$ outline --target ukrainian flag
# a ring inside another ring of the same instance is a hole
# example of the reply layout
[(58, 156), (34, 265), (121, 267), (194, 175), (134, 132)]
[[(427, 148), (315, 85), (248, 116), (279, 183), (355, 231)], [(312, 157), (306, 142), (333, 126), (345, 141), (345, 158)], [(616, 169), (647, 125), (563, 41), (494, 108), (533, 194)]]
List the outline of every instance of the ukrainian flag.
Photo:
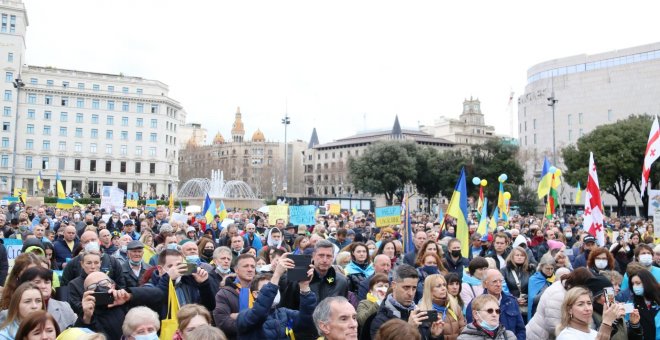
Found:
[(483, 207), (482, 206), (481, 216), (478, 227), (477, 231), (481, 236), (485, 235), (488, 231), (488, 225), (487, 204), (487, 198), (484, 198)]
[(43, 178), (41, 172), (41, 171), (38, 172), (37, 181), (37, 186), (38, 190), (43, 190)]
[(211, 200), (211, 202), (208, 208), (204, 214), (204, 215), (206, 219), (206, 223), (211, 223), (212, 220), (213, 222), (214, 217), (217, 213), (215, 202)]
[(208, 194), (207, 192), (207, 194), (205, 200), (203, 204), (202, 211), (202, 215), (204, 215), (208, 209), (211, 203), (211, 200)]
[(448, 207), (446, 214), (456, 219), (457, 224), (455, 229), (458, 241), (461, 241), (462, 247), (462, 253), (463, 257), (468, 258), (469, 252), (469, 232), (467, 222), (468, 207), (467, 202), (466, 177), (464, 168), (462, 168)]
[(56, 181), (57, 195), (58, 199), (64, 199), (66, 198), (66, 194), (58, 171), (56, 174)]
[(548, 194), (550, 190), (552, 182), (552, 174), (550, 171), (551, 166), (546, 156), (544, 160), (541, 176), (537, 191), (538, 197), (539, 199), (542, 198)]
[(228, 216), (227, 211), (223, 201), (221, 199), (220, 207), (216, 213), (219, 215), (220, 221), (222, 221)]
[(580, 204), (582, 193), (581, 187), (579, 181), (577, 184), (577, 189), (575, 197), (575, 204)]
[(61, 209), (72, 209), (75, 201), (71, 198), (58, 198), (57, 201), (56, 208)]

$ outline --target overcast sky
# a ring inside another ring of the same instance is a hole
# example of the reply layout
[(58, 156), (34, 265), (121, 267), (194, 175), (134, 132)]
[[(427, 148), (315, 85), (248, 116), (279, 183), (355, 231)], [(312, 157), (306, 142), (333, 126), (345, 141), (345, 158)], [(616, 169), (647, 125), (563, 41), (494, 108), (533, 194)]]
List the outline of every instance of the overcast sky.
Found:
[[(159, 80), (169, 85), (171, 97), (181, 102), (188, 114), (187, 122), (199, 122), (209, 130), (209, 142), (217, 131), (228, 137), (237, 106), (241, 107), (247, 138), (259, 127), (269, 140), (284, 140), (284, 130), (280, 122), (287, 104), (290, 118), (289, 138), (308, 140), (315, 126), (322, 144), (363, 130), (390, 128), (397, 113), (404, 128), (417, 128), (418, 124), (430, 124), (440, 116), (459, 117), (464, 98), (479, 97), (486, 122), (495, 126), (498, 134), (509, 134), (508, 96), (513, 89), (516, 98), (524, 92), (527, 69), (540, 62), (583, 53), (598, 53), (659, 41), (657, 15), (660, 4), (649, 2), (561, 1), (364, 1), (213, 1), (123, 0), (103, 1), (81, 0), (25, 0), (29, 22), (27, 37), (27, 64), (135, 76)], [(517, 103), (512, 109), (517, 116)]]

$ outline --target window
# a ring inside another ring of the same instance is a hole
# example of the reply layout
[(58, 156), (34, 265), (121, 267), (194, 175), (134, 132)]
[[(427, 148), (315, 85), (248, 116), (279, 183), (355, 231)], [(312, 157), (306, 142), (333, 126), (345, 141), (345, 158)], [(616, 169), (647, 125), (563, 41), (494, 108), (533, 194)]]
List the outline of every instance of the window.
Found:
[(128, 117), (122, 117), (122, 126), (128, 126), (128, 121), (129, 121)]
[(6, 168), (8, 167), (9, 159), (8, 155), (3, 154), (0, 158), (0, 166), (4, 168)]
[(122, 102), (122, 111), (127, 112), (129, 111), (129, 102)]
[(96, 170), (96, 160), (90, 160), (90, 172), (95, 172)]
[(34, 124), (27, 124), (26, 134), (34, 134)]
[(98, 129), (91, 129), (91, 132), (90, 137), (94, 139), (97, 139), (98, 137)]
[(91, 143), (90, 146), (90, 153), (96, 153), (97, 151), (97, 144), (95, 143)]
[(149, 150), (149, 156), (156, 156), (156, 148), (154, 147), (150, 147)]
[(33, 150), (34, 148), (34, 141), (31, 139), (27, 139), (26, 142), (26, 149), (29, 150)]
[(4, 100), (7, 101), (11, 101), (12, 99), (12, 91), (10, 90), (5, 90), (4, 95)]
[(533, 119), (533, 129), (536, 129), (537, 127), (536, 123), (536, 119)]
[(54, 85), (54, 81), (52, 80), (47, 80), (47, 85), (48, 87), (52, 87)]
[(151, 113), (156, 114), (154, 113), (158, 113), (158, 105), (156, 104), (152, 104), (151, 107)]
[(128, 131), (121, 131), (120, 138), (122, 140), (128, 140)]
[(26, 156), (25, 161), (25, 169), (32, 169), (33, 165), (33, 161), (32, 156)]
[(6, 72), (5, 82), (9, 83), (13, 82), (13, 72)]
[(4, 148), (8, 148), (9, 146), (9, 138), (7, 137), (3, 137), (2, 140), (2, 147)]
[(122, 87), (122, 93), (127, 94), (129, 92), (129, 88), (127, 87)]
[(137, 118), (136, 121), (136, 126), (139, 127), (143, 127), (143, 119), (141, 118)]
[(76, 103), (76, 107), (79, 108), (84, 108), (84, 98), (77, 98)]
[(114, 110), (115, 108), (115, 104), (113, 100), (108, 100), (107, 103), (107, 110)]
[(7, 14), (2, 14), (2, 21), (1, 32), (7, 32)]
[(78, 83), (77, 85), (79, 90), (84, 90), (85, 88), (85, 84), (83, 83)]
[(142, 141), (142, 132), (136, 132), (135, 140), (138, 141)]
[(78, 142), (77, 141), (74, 145), (74, 151), (79, 153), (82, 152), (82, 143)]
[(106, 133), (106, 139), (110, 140), (113, 139), (113, 130), (107, 130)]
[(106, 154), (112, 154), (112, 144), (106, 144)]
[(61, 100), (61, 106), (68, 106), (68, 97), (62, 97)]
[(137, 174), (141, 173), (141, 162), (135, 162), (135, 173)]
[(64, 170), (65, 168), (66, 159), (64, 158), (58, 158), (58, 170)]
[(111, 172), (112, 165), (111, 161), (106, 161), (105, 164), (105, 171), (107, 172)]
[(136, 146), (135, 151), (135, 155), (137, 156), (141, 156), (142, 154), (142, 147), (140, 146)]
[(49, 168), (49, 158), (47, 157), (42, 157), (42, 167), (41, 165), (42, 170), (45, 170)]
[(66, 112), (61, 112), (60, 117), (60, 122), (67, 122), (68, 120), (68, 113)]
[(45, 150), (45, 151), (50, 150), (50, 141), (48, 140), (44, 140), (42, 144), (42, 149)]
[(150, 174), (155, 174), (155, 171), (156, 163), (150, 163)]
[(64, 141), (60, 141), (58, 144), (58, 151), (66, 151), (66, 142)]
[(100, 89), (100, 85), (96, 84), (93, 84), (93, 91), (99, 91)]
[(83, 117), (84, 117), (82, 113), (76, 113), (76, 123), (83, 123), (84, 121)]
[(120, 164), (120, 173), (126, 173), (126, 163), (125, 161), (121, 161)]
[(67, 135), (67, 127), (60, 127), (59, 132), (59, 136), (61, 136), (66, 137)]
[(97, 114), (92, 114), (92, 116), (91, 120), (92, 124), (98, 124), (99, 122), (99, 115)]
[(584, 135), (583, 130), (581, 127), (579, 130), (579, 137), (582, 137)]
[(76, 128), (75, 131), (75, 137), (82, 138), (83, 136), (83, 129), (81, 128)]
[(93, 99), (92, 102), (92, 109), (99, 109), (100, 107), (100, 101), (97, 99)]
[(144, 104), (142, 103), (137, 103), (136, 108), (137, 113), (143, 113), (144, 111)]
[(14, 58), (14, 56), (12, 52), (9, 52), (8, 55), (7, 62), (12, 63)]
[(45, 125), (43, 129), (43, 135), (50, 135), (51, 133), (51, 127), (49, 125)]
[(139, 88), (136, 90), (136, 93), (140, 95), (143, 94), (143, 89)]
[(114, 125), (114, 116), (107, 116), (107, 123), (105, 124), (110, 125)]
[(114, 86), (112, 85), (108, 85), (108, 92), (114, 92)]
[(81, 169), (81, 159), (74, 159), (74, 170), (76, 171), (80, 171)]
[(44, 111), (44, 120), (46, 120), (50, 121), (52, 118), (52, 112), (50, 111)]
[(127, 155), (127, 145), (121, 145), (120, 148), (120, 155), (124, 155), (123, 156)]
[(30, 93), (27, 96), (28, 103), (31, 104), (36, 104), (36, 100), (37, 98), (36, 94)]
[(3, 115), (6, 116), (11, 116), (11, 107), (5, 106), (3, 110)]
[(45, 105), (52, 105), (53, 101), (52, 95), (46, 95), (45, 98)]
[(155, 133), (151, 133), (150, 136), (150, 142), (157, 142), (157, 134)]
[(62, 87), (64, 88), (68, 88), (69, 86), (69, 82), (67, 81), (63, 81), (62, 83)]
[(157, 119), (151, 119), (151, 123), (150, 127), (153, 128), (157, 128)]
[(33, 109), (28, 109), (27, 116), (28, 119), (33, 119), (31, 120), (35, 119), (36, 113), (35, 115), (35, 110)]
[(15, 15), (11, 15), (10, 18), (10, 33), (15, 33), (16, 21), (16, 17)]

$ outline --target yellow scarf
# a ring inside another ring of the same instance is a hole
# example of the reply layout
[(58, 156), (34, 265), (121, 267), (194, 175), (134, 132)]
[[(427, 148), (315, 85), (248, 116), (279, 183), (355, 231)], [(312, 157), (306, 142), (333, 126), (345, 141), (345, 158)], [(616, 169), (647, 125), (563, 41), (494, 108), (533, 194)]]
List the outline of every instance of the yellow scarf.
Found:
[(377, 304), (379, 303), (378, 299), (369, 292), (368, 291), (367, 297), (366, 297), (368, 301), (373, 302)]
[(554, 273), (552, 276), (546, 279), (548, 282), (553, 283), (554, 283), (555, 279), (556, 279)]

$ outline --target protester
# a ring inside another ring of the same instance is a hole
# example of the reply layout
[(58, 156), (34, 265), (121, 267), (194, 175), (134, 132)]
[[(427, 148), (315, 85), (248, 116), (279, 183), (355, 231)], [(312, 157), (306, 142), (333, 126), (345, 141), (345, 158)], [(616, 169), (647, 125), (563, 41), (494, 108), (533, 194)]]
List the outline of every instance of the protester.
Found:
[[(374, 269), (374, 275), (379, 273), (384, 274), (388, 277), (391, 269), (391, 262), (386, 255), (383, 254), (375, 256), (373, 265)], [(367, 298), (367, 294), (370, 290), (369, 286), (370, 282), (369, 281), (373, 276), (367, 278), (361, 282), (358, 288), (357, 298), (361, 301)]]
[(528, 306), (528, 286), (531, 272), (533, 271), (530, 265), (527, 252), (522, 247), (514, 247), (510, 253), (506, 260), (506, 267), (501, 270), (506, 285), (510, 294), (516, 298), (520, 308), (526, 320), (529, 320), (526, 314)]
[(18, 286), (11, 298), (5, 319), (0, 325), (0, 339), (14, 339), (19, 329), (19, 325), (33, 313), (40, 310), (45, 312), (45, 307), (40, 290), (30, 282), (25, 282)]
[(424, 244), (427, 240), (427, 234), (422, 230), (416, 232), (413, 239), (414, 245), (414, 249), (405, 254), (403, 262), (411, 266), (415, 266), (415, 261), (417, 257), (418, 253), (422, 248)]
[(72, 226), (66, 226), (64, 229), (64, 235), (63, 239), (55, 241), (54, 246), (57, 266), (59, 270), (68, 264), (66, 263), (73, 258), (73, 250), (77, 247), (79, 242), (77, 238), (76, 228)]
[(322, 336), (318, 339), (327, 340), (358, 340), (358, 324), (356, 320), (356, 313), (355, 309), (349, 301), (343, 296), (333, 296), (320, 300), (313, 313), (313, 320), (318, 332)]
[(210, 325), (212, 321), (211, 315), (207, 309), (203, 306), (198, 304), (188, 304), (181, 307), (176, 315), (178, 322), (178, 328), (172, 340), (190, 340), (190, 333), (198, 327), (202, 325)]
[(46, 311), (54, 317), (59, 329), (63, 330), (74, 324), (77, 318), (77, 316), (72, 309), (68, 302), (58, 301), (51, 296), (53, 292), (52, 282), (53, 272), (50, 270), (39, 266), (35, 266), (24, 271), (18, 279), (19, 284), (30, 282), (40, 290), (42, 294), (42, 298), (46, 307)]
[[(126, 283), (122, 271), (121, 263), (111, 256), (101, 252), (101, 250), (98, 235), (92, 231), (85, 231), (80, 238), (80, 245), (86, 252), (94, 252), (100, 254), (100, 265), (99, 270), (107, 273), (114, 282), (121, 288), (126, 288)], [(82, 272), (81, 265), (81, 258), (79, 254), (69, 261), (63, 271), (62, 276), (61, 284), (65, 285), (75, 278), (80, 276)]]
[(52, 314), (48, 312), (39, 310), (34, 312), (22, 321), (16, 334), (15, 339), (24, 340), (31, 340), (35, 339), (44, 340), (56, 340), (60, 333), (60, 329)]
[(651, 273), (646, 270), (641, 270), (631, 276), (630, 284), (631, 300), (638, 314), (635, 318), (631, 315), (631, 327), (635, 334), (643, 333), (643, 338), (654, 339), (660, 335), (660, 302), (660, 286)]
[(477, 297), (471, 301), (473, 309), (468, 317), (474, 321), (467, 324), (457, 339), (460, 340), (477, 340), (488, 339), (501, 340), (516, 339), (516, 334), (512, 331), (507, 329), (500, 322), (502, 310), (500, 308), (497, 298), (489, 294), (484, 294)]
[(227, 276), (224, 283), (215, 296), (215, 307), (212, 314), (215, 321), (215, 325), (220, 328), (229, 339), (234, 339), (238, 336), (237, 323), (237, 319), (240, 311), (253, 307), (254, 299), (250, 291), (250, 285), (255, 275), (256, 261), (252, 255), (248, 254), (242, 254), (237, 258), (235, 268), (236, 276)]
[[(455, 340), (466, 325), (466, 321), (463, 316), (463, 312), (455, 298), (448, 293), (447, 287), (447, 283), (444, 277), (438, 274), (434, 274), (427, 277), (425, 281), (423, 294), (418, 306), (422, 310), (435, 310), (438, 314), (438, 319), (443, 321), (443, 328), (442, 335), (444, 340)], [(422, 326), (428, 328), (428, 323), (423, 323)], [(429, 330), (423, 333), (430, 333)]]
[[(178, 301), (180, 306), (190, 303), (195, 303), (202, 304), (210, 310), (215, 308), (214, 292), (208, 279), (209, 277), (208, 272), (200, 266), (197, 266), (195, 270), (188, 275), (185, 275), (188, 269), (188, 265), (184, 260), (183, 255), (178, 250), (166, 249), (162, 251), (159, 257), (158, 269), (159, 277), (155, 277), (152, 281), (156, 282), (155, 286), (159, 288), (163, 297), (167, 297), (169, 289), (169, 280), (173, 280)], [(196, 246), (195, 249), (189, 249), (189, 252), (196, 252)], [(161, 315), (166, 315), (165, 311), (161, 309)], [(167, 303), (163, 303), (163, 308), (167, 308)], [(190, 241), (189, 243), (195, 244)]]
[(582, 249), (583, 249), (582, 253), (576, 256), (572, 264), (573, 268), (586, 267), (588, 258), (590, 253), (593, 249), (597, 249), (595, 237), (592, 236), (588, 234), (582, 238)]
[(604, 314), (601, 326), (598, 332), (590, 328), (592, 321), (593, 310), (591, 293), (586, 289), (581, 287), (575, 287), (567, 291), (561, 307), (561, 322), (556, 326), (557, 340), (563, 340), (586, 339), (592, 340), (596, 339), (603, 340), (609, 340), (612, 329), (611, 324), (616, 318), (619, 307), (615, 304), (608, 308)]
[(7, 310), (11, 300), (19, 283), (19, 277), (29, 268), (40, 266), (48, 270), (48, 265), (43, 258), (32, 253), (24, 253), (16, 257), (13, 268), (9, 274), (2, 292), (2, 298), (0, 301), (0, 310)]
[(357, 309), (357, 319), (360, 331), (360, 338), (364, 339), (370, 337), (370, 325), (380, 306), (386, 297), (389, 286), (389, 280), (386, 274), (380, 273), (375, 273), (369, 280), (369, 290), (365, 299), (361, 300)]
[(125, 283), (125, 287), (137, 287), (145, 274), (145, 273), (151, 266), (144, 262), (143, 258), (144, 252), (144, 244), (139, 241), (131, 241), (127, 246), (128, 261), (121, 264), (122, 275)]
[[(640, 244), (635, 250), (635, 257), (637, 261), (641, 265), (652, 274), (656, 281), (656, 282), (660, 282), (660, 268), (653, 266), (653, 249), (649, 246), (645, 244)], [(624, 276), (621, 287), (622, 290), (629, 290), (629, 284), (628, 275), (627, 272)]]
[(618, 270), (614, 257), (607, 249), (603, 248), (596, 248), (591, 251), (587, 260), (587, 267), (591, 270), (594, 275), (599, 275), (600, 271), (607, 270)]
[[(612, 283), (604, 275), (597, 275), (587, 281), (585, 286), (591, 293), (593, 297), (592, 302), (593, 314), (592, 319), (593, 323), (593, 327), (597, 332), (600, 328), (603, 320), (603, 315), (607, 307), (616, 302), (614, 301), (607, 301), (608, 297), (607, 298), (605, 289), (613, 289)], [(628, 328), (626, 322), (622, 317), (625, 316), (625, 310), (622, 304), (618, 304), (617, 316), (611, 325), (612, 328), (610, 340), (625, 340), (629, 339), (628, 332)]]
[(351, 262), (346, 266), (345, 271), (349, 285), (349, 291), (357, 294), (360, 283), (374, 274), (374, 268), (369, 259), (367, 246), (363, 243), (353, 243), (349, 246), (349, 250), (351, 258)]
[(457, 273), (449, 273), (445, 275), (447, 283), (448, 294), (455, 298), (463, 314), (466, 306), (461, 297), (462, 282)]
[(470, 262), (468, 268), (468, 273), (464, 274), (462, 278), (462, 284), (460, 296), (466, 306), (476, 297), (483, 294), (484, 288), (481, 281), (484, 279), (485, 272), (488, 267), (488, 263), (484, 257), (475, 257)]
[(216, 328), (209, 325), (201, 325), (193, 329), (195, 330), (190, 331), (188, 335), (189, 339), (200, 340), (228, 340), (224, 333), (220, 330)]
[(552, 284), (555, 280), (555, 261), (551, 254), (544, 254), (541, 258), (537, 267), (537, 271), (530, 277), (528, 287), (528, 305), (527, 320), (530, 320), (532, 316), (536, 311), (536, 307), (544, 290)]
[(84, 251), (79, 254), (82, 269), (82, 273), (77, 277), (69, 282), (67, 286), (69, 291), (68, 298), (68, 303), (79, 318), (83, 316), (83, 306), (82, 302), (85, 289), (84, 281), (88, 275), (95, 272), (99, 272), (101, 264), (101, 254), (97, 252)]
[[(463, 270), (469, 266), (469, 259), (462, 257), (462, 245), (459, 239), (451, 239), (447, 245), (447, 252), (444, 257), (443, 261), (445, 266), (449, 272), (456, 273), (461, 279), (463, 275), (465, 270)], [(465, 245), (466, 247), (469, 245)]]
[(123, 335), (125, 339), (149, 339), (154, 340), (158, 338), (157, 333), (160, 328), (160, 321), (157, 313), (146, 307), (141, 306), (137, 307), (133, 307), (126, 313), (122, 328)]

